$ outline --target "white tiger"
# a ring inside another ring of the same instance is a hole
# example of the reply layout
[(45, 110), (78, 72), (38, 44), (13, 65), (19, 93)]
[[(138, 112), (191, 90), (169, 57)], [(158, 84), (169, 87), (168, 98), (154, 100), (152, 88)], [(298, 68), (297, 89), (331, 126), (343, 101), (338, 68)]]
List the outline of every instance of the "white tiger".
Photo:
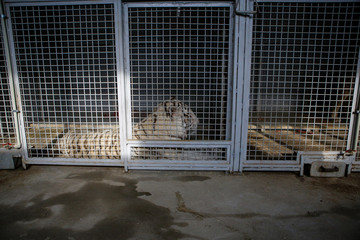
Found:
[[(189, 106), (174, 98), (173, 98), (158, 105), (155, 110), (139, 123), (134, 126), (133, 134), (136, 139), (143, 140), (185, 140), (189, 136), (190, 132), (196, 131), (199, 121), (198, 119)], [(99, 131), (101, 130), (82, 133), (78, 131), (71, 131), (65, 134), (59, 141), (59, 148), (65, 157), (88, 158), (111, 158), (120, 159), (121, 152), (120, 147), (120, 139), (118, 131), (108, 130)], [(146, 156), (150, 154), (145, 148), (135, 148), (132, 155), (155, 158), (160, 158), (169, 157), (171, 156), (163, 156), (164, 154), (159, 151), (156, 155)]]
[(199, 121), (195, 114), (189, 107), (189, 106), (174, 98), (170, 99), (160, 104), (156, 107), (154, 112), (150, 114), (144, 119), (139, 123), (135, 125), (133, 132), (135, 138), (141, 140), (145, 140), (149, 139), (154, 140), (184, 140), (188, 138), (189, 133), (196, 131)]
[[(136, 124), (133, 130), (133, 136), (139, 140), (186, 140), (190, 133), (196, 132), (199, 120), (189, 106), (174, 98), (172, 98), (160, 104), (155, 108), (154, 112), (150, 114), (144, 119), (140, 123)], [(173, 159), (179, 156), (179, 152), (175, 149), (171, 148), (164, 152), (162, 148), (156, 151), (150, 151), (146, 148), (138, 147), (133, 149), (132, 155), (135, 158), (168, 159)]]
[(85, 133), (75, 131), (71, 131), (65, 134), (61, 139), (59, 143), (59, 147), (65, 157), (86, 158), (112, 158), (119, 159), (121, 154), (120, 148), (119, 133), (116, 131), (108, 130), (103, 131), (92, 131)]

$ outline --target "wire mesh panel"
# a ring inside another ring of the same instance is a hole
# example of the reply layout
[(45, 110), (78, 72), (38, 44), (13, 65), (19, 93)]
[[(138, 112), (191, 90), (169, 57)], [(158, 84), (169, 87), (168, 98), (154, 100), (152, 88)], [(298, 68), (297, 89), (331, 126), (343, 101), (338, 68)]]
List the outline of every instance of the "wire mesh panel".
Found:
[(231, 104), (229, 73), (231, 40), (231, 7), (207, 6), (165, 6), (128, 7), (129, 59), (131, 102), (131, 109), (132, 139), (149, 140), (229, 140), (231, 124), (229, 111)]
[(137, 161), (138, 160), (145, 160), (149, 159), (154, 160), (170, 160), (193, 161), (228, 161), (227, 152), (227, 148), (205, 148), (195, 147), (191, 148), (177, 147), (131, 147), (131, 160)]
[(50, 5), (28, 6), (11, 6), (10, 10), (22, 101), (26, 138), (29, 157), (99, 158), (120, 158), (117, 97), (115, 35), (114, 4), (82, 4), (80, 5)]
[(259, 4), (259, 13), (255, 15), (253, 29), (252, 78), (251, 76), (249, 127), (247, 160), (295, 160), (297, 151), (342, 151), (346, 150), (355, 82), (356, 68), (360, 43), (360, 3), (273, 3), (265, 2)]
[(2, 31), (0, 31), (0, 76), (1, 80), (0, 85), (0, 148), (8, 148), (13, 146), (17, 144), (15, 132), (14, 120), (12, 110), (12, 98), (10, 90), (9, 80), (8, 76), (6, 60), (4, 45), (4, 41)]

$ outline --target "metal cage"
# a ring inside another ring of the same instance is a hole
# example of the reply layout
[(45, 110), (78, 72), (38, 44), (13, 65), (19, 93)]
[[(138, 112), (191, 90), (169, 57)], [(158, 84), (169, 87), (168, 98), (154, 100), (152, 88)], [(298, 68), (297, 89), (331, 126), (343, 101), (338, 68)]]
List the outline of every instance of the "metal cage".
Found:
[(12, 36), (14, 61), (17, 67), (17, 77), (22, 106), (23, 136), (26, 157), (30, 163), (53, 163), (71, 162), (75, 164), (83, 164), (96, 163), (116, 165), (121, 163), (118, 99), (114, 3), (99, 3), (81, 2), (77, 4), (59, 3), (8, 4), (8, 12), (11, 17)]
[(357, 65), (360, 42), (360, 2), (273, 2), (265, 1), (258, 3), (258, 13), (254, 16), (253, 27), (251, 80), (250, 93), (247, 158), (244, 164), (245, 169), (285, 169), (292, 170), (300, 164), (297, 157), (297, 152), (329, 152), (334, 151), (343, 152), (349, 149), (349, 144), (353, 123), (352, 108), (356, 81)]
[[(110, 0), (50, 1), (6, 0), (5, 5), (6, 39), (0, 36), (1, 88), (0, 121), (1, 145), (20, 144), (15, 138), (20, 138), (25, 162), (31, 164), (59, 164), (123, 166), (127, 169), (219, 170), (232, 171), (261, 170), (301, 170), (300, 153), (340, 153), (349, 150), (353, 141), (355, 121), (355, 104), (358, 100), (359, 74), (360, 4), (356, 1), (318, 1), (256, 0), (232, 1), (142, 2)], [(360, 157), (354, 163), (354, 170), (360, 169)], [(7, 48), (9, 57), (4, 56)]]
[(148, 168), (154, 165), (164, 164), (173, 169), (224, 169), (231, 170), (232, 166), (231, 151), (232, 130), (233, 84), (232, 72), (233, 56), (232, 52), (234, 28), (233, 7), (231, 3), (189, 3), (130, 3), (124, 5), (125, 56), (127, 57), (125, 64), (127, 95), (127, 129), (128, 149), (129, 159), (127, 163), (130, 168)]
[(130, 168), (152, 168), (233, 170), (233, 148), (236, 96), (235, 88), (237, 79), (233, 79), (233, 43), (235, 34), (233, 7), (232, 2), (124, 3), (114, 0), (82, 1), (51, 1), (35, 2), (31, 1), (17, 2), (10, 1), (5, 4), (8, 17), (9, 39), (17, 91), (19, 98), (21, 133), (26, 164), (70, 164), (83, 165), (92, 164), (125, 166), (126, 170)]

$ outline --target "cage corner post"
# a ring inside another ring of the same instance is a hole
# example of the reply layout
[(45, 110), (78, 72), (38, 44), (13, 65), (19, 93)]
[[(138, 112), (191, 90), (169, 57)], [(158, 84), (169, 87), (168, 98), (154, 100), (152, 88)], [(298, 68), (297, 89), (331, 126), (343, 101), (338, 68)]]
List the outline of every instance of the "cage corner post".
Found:
[(236, 84), (236, 112), (235, 123), (236, 121), (235, 132), (234, 157), (234, 172), (243, 172), (243, 164), (246, 159), (247, 141), (248, 120), (249, 114), (250, 76), (252, 36), (252, 18), (251, 14), (245, 16), (237, 14), (240, 12), (243, 13), (247, 12), (252, 13), (253, 5), (253, 1), (249, 0), (244, 1), (240, 0), (237, 0), (235, 8), (236, 12), (235, 19), (235, 39), (236, 51), (234, 57), (234, 80)]
[[(353, 164), (357, 165), (360, 160), (360, 156), (358, 151), (360, 150), (359, 142), (360, 132), (360, 49), (359, 47), (358, 56), (358, 60), (356, 72), (355, 84), (354, 95), (353, 104), (351, 110), (352, 114), (350, 123), (349, 136), (348, 140), (347, 149), (354, 151), (356, 155)], [(348, 175), (349, 174), (350, 174), (352, 166), (350, 163)]]
[(115, 18), (116, 26), (115, 28), (117, 41), (116, 42), (117, 76), (117, 81), (118, 103), (118, 109), (119, 113), (118, 115), (119, 119), (120, 137), (121, 160), (123, 161), (124, 165), (124, 171), (128, 173), (128, 154), (126, 140), (127, 142), (127, 132), (126, 123), (127, 121), (125, 112), (127, 112), (126, 105), (126, 88), (125, 84), (126, 80), (125, 70), (126, 60), (124, 52), (126, 52), (126, 46), (125, 42), (123, 20), (124, 18), (123, 5), (122, 1), (115, 1)]
[(359, 134), (360, 128), (360, 79), (360, 48), (359, 48), (357, 65), (356, 72), (355, 83), (353, 97), (353, 101), (351, 111), (352, 115), (351, 116), (349, 132), (347, 147), (347, 149), (354, 150), (356, 150), (358, 143)]

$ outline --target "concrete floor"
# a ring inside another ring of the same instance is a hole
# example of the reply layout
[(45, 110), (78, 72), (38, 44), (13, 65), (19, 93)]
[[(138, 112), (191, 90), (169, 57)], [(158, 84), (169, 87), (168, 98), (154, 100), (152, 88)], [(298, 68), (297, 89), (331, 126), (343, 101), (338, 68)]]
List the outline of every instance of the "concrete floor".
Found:
[(68, 240), (81, 239), (240, 239), (360, 239), (360, 174), (353, 174), (348, 178), (334, 179), (299, 177), (293, 173), (246, 173), (241, 176), (222, 173), (198, 172), (149, 172), (133, 171), (125, 174), (121, 168), (95, 167), (32, 166), (29, 170), (0, 170), (0, 239), (64, 239)]

